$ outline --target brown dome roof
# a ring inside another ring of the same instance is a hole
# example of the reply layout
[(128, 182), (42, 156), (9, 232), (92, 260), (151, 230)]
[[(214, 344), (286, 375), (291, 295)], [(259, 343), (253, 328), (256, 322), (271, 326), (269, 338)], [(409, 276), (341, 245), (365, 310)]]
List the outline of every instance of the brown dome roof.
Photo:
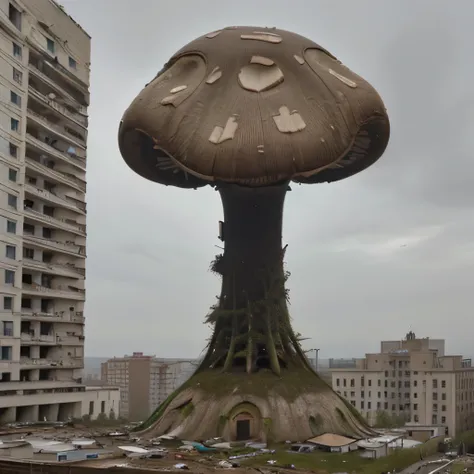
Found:
[(148, 179), (165, 184), (186, 187), (196, 187), (218, 181), (254, 186), (268, 185), (287, 180), (310, 183), (339, 180), (356, 173), (371, 165), (383, 154), (389, 139), (389, 122), (383, 102), (374, 88), (366, 81), (352, 72), (319, 45), (299, 35), (282, 30), (253, 27), (231, 27), (199, 37), (177, 52), (154, 79), (143, 89), (124, 114), (119, 133), (120, 150), (126, 162), (134, 171)]

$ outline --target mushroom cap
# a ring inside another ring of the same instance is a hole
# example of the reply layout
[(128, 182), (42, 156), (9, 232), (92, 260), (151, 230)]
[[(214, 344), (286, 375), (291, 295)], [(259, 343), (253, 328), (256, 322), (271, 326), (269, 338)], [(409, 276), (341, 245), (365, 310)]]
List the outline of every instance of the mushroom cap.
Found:
[(326, 50), (305, 37), (280, 29), (252, 27), (229, 27), (197, 38), (177, 52), (151, 82), (144, 88), (126, 111), (120, 124), (119, 143), (122, 156), (131, 169), (147, 179), (164, 184), (193, 188), (216, 182), (234, 183), (250, 186), (264, 186), (290, 180), (307, 183), (336, 181), (350, 176), (370, 166), (382, 155), (388, 143), (390, 131), (389, 119), (380, 96), (369, 83), (346, 67)]

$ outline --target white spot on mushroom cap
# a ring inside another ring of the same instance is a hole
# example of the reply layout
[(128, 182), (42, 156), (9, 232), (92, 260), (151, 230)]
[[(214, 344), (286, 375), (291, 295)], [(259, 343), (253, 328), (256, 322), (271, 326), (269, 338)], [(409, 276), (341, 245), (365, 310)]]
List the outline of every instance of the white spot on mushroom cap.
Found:
[(182, 86), (178, 86), (170, 90), (171, 95), (172, 94), (175, 94), (184, 90), (187, 89), (187, 85), (180, 85)]
[(228, 119), (224, 128), (219, 126), (215, 126), (209, 138), (210, 143), (219, 144), (225, 141), (233, 139), (238, 126), (237, 118), (238, 116), (234, 114), (233, 116)]
[(219, 35), (222, 31), (223, 30), (218, 30), (207, 34), (206, 37), (207, 38), (211, 39), (214, 38)]
[(274, 121), (279, 131), (283, 133), (295, 133), (304, 129), (306, 125), (300, 114), (296, 111), (290, 112), (287, 106), (283, 106), (279, 108), (279, 115), (273, 116)]
[(264, 145), (258, 145), (257, 148), (258, 153), (264, 153)]
[(294, 57), (299, 64), (302, 65), (305, 63), (304, 57), (303, 59), (301, 56), (295, 54)]
[(258, 64), (266, 66), (272, 66), (274, 63), (274, 61), (268, 58), (260, 56), (253, 56), (250, 61), (251, 64)]
[(262, 33), (246, 34), (241, 35), (241, 39), (244, 40), (253, 40), (260, 41), (277, 44), (282, 42), (282, 38), (281, 36), (270, 33), (266, 33), (260, 32)]
[(329, 73), (335, 77), (348, 86), (352, 88), (356, 88), (357, 86), (357, 84), (353, 81), (345, 77), (331, 69), (328, 69)]
[(208, 84), (212, 84), (214, 83), (221, 78), (222, 74), (222, 72), (218, 66), (213, 69), (213, 70), (209, 75), (205, 82)]
[(260, 64), (250, 64), (242, 68), (238, 76), (239, 83), (243, 89), (255, 92), (261, 92), (272, 88), (283, 82), (284, 76), (281, 70), (275, 64), (271, 66), (264, 66)]

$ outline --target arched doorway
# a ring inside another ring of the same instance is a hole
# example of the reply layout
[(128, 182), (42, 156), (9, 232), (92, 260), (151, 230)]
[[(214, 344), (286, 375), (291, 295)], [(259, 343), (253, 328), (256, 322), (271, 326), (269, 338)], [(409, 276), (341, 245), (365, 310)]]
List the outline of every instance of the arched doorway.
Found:
[(237, 441), (245, 441), (250, 439), (252, 431), (251, 427), (251, 423), (254, 421), (252, 416), (248, 413), (244, 412), (235, 417), (235, 437)]
[(234, 407), (229, 414), (229, 430), (228, 435), (230, 440), (239, 441), (246, 441), (252, 439), (260, 439), (262, 436), (262, 418), (259, 409), (251, 403), (245, 402)]

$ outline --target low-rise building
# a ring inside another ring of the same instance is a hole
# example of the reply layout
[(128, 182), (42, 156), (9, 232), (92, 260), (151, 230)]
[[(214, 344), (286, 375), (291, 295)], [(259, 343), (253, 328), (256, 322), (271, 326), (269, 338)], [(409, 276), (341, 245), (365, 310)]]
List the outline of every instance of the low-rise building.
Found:
[(404, 340), (396, 341), (382, 341), (380, 353), (366, 354), (365, 358), (357, 359), (354, 368), (332, 369), (332, 384), (334, 389), (345, 398), (366, 417), (370, 424), (374, 424), (381, 413), (385, 413), (400, 420), (404, 420), (408, 426), (427, 425), (444, 426), (450, 435), (474, 428), (474, 368), (470, 359), (466, 359), (459, 355), (445, 355), (445, 341), (426, 338), (417, 338), (413, 332), (409, 332)]
[(81, 417), (88, 416), (92, 420), (94, 420), (104, 414), (108, 419), (115, 417), (116, 419), (120, 417), (120, 389), (117, 387), (103, 387), (87, 386), (83, 398), (81, 412)]

